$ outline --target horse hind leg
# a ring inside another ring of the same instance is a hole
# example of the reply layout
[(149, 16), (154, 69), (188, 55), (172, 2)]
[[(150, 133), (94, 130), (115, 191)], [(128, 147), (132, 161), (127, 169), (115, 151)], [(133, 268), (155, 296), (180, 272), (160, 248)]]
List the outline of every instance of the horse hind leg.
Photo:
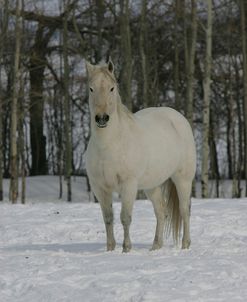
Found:
[(148, 199), (150, 199), (153, 205), (155, 214), (157, 221), (155, 235), (153, 243), (151, 250), (155, 250), (160, 249), (163, 245), (164, 230), (166, 211), (166, 206), (163, 195), (163, 191), (161, 186), (160, 186), (150, 190), (145, 190), (145, 193)]
[(183, 232), (182, 245), (182, 249), (187, 249), (189, 248), (191, 243), (190, 234), (190, 220), (191, 196), (192, 180), (177, 178), (175, 177), (173, 180), (175, 184), (177, 192), (179, 199), (179, 210), (183, 223)]

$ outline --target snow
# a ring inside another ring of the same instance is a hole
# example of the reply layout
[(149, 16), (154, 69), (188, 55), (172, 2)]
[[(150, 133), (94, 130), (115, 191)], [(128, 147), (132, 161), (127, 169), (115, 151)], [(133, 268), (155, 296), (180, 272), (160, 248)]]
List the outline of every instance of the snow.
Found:
[(149, 252), (155, 231), (155, 219), (151, 203), (147, 201), (136, 201), (134, 209), (131, 233), (133, 248), (129, 254), (122, 254), (121, 244), (123, 233), (119, 217), (121, 204), (114, 201), (115, 223), (115, 235), (118, 245), (114, 252), (105, 252), (105, 232), (100, 208), (98, 204), (83, 201), (83, 195), (86, 199), (81, 180), (77, 179), (73, 186), (75, 202), (71, 203), (56, 200), (57, 184), (53, 177), (29, 178), (28, 183), (32, 185), (28, 192), (28, 201), (26, 205), (12, 205), (5, 201), (0, 204), (0, 301), (9, 302), (51, 302), (62, 301), (111, 302), (144, 301), (148, 302), (169, 301), (179, 302), (186, 301), (247, 301), (247, 199), (217, 199), (207, 200), (193, 199), (192, 204), (191, 231), (192, 241), (191, 249), (185, 251), (175, 247), (170, 238), (161, 250)]

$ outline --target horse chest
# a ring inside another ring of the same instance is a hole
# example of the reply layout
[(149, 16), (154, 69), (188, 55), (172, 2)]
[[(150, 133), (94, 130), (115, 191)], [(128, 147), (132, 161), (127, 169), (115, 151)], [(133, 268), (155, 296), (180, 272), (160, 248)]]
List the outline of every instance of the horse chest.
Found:
[(91, 174), (94, 180), (96, 180), (102, 187), (106, 187), (115, 191), (119, 191), (120, 189), (120, 185), (121, 181), (125, 176), (124, 162), (123, 158), (121, 156), (117, 156), (111, 153), (112, 152), (105, 153), (107, 154), (102, 153), (98, 154), (96, 158), (97, 158), (97, 160), (92, 162), (90, 166)]
[(101, 181), (106, 185), (104, 186), (110, 187), (116, 190), (116, 188), (118, 188), (120, 180), (120, 171), (116, 165), (116, 162), (115, 165), (109, 165), (109, 163), (107, 162), (102, 162), (100, 170), (101, 174)]

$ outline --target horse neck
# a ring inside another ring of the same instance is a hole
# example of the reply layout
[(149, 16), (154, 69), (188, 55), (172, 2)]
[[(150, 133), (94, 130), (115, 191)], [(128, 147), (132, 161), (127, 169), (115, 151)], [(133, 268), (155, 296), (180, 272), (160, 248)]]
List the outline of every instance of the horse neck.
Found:
[(118, 94), (117, 104), (117, 108), (118, 114), (120, 119), (123, 120), (128, 123), (134, 121), (134, 116), (131, 111), (129, 111), (127, 107), (122, 103), (120, 95)]

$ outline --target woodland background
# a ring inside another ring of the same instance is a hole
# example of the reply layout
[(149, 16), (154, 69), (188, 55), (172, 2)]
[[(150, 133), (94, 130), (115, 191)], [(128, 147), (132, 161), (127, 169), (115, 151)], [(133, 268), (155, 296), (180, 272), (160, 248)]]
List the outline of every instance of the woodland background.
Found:
[[(3, 198), (3, 178), (10, 178), (9, 199), (15, 204), (18, 194), (25, 203), (25, 176), (46, 175), (59, 175), (59, 195), (63, 195), (63, 177), (67, 183), (67, 200), (71, 200), (71, 175), (86, 176), (84, 164), (84, 153), (90, 136), (87, 82), (85, 64), (85, 58), (93, 63), (107, 60), (110, 56), (115, 64), (116, 74), (123, 103), (134, 112), (148, 106), (171, 106), (186, 116), (192, 125), (197, 145), (198, 164), (196, 178), (201, 184), (202, 197), (209, 197), (209, 183), (214, 186), (215, 197), (220, 197), (219, 186), (221, 182), (227, 179), (232, 183), (232, 197), (241, 197), (246, 193), (247, 166), (247, 0), (209, 0), (201, 1), (173, 0), (164, 1), (158, 0), (146, 1), (115, 0), (111, 1), (97, 0), (0, 0), (0, 199)], [(21, 180), (21, 185), (18, 189), (18, 176)]]

